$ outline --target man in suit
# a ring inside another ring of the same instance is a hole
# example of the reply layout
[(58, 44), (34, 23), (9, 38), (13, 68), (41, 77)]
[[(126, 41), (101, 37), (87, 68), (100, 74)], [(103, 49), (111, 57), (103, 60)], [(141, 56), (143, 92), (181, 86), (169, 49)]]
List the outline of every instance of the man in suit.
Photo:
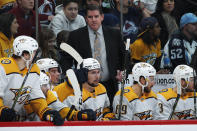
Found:
[[(89, 5), (87, 8), (86, 14), (86, 18), (87, 26), (81, 28), (71, 32), (69, 38), (68, 37), (68, 42), (72, 47), (76, 49), (83, 59), (87, 58), (94, 57), (96, 52), (94, 46), (96, 37), (98, 36), (100, 47), (100, 55), (101, 61), (99, 61), (101, 65), (101, 83), (106, 87), (111, 104), (112, 104), (112, 101), (115, 94), (118, 89), (117, 82), (121, 80), (121, 73), (122, 75), (121, 69), (123, 69), (124, 52), (125, 46), (124, 44), (119, 30), (116, 30), (112, 29), (102, 26), (102, 22), (104, 18), (104, 16), (102, 11), (99, 6), (93, 5)], [(72, 57), (67, 54), (63, 54), (62, 59), (60, 63), (63, 69), (63, 71), (65, 71), (72, 66), (73, 62), (73, 61)]]

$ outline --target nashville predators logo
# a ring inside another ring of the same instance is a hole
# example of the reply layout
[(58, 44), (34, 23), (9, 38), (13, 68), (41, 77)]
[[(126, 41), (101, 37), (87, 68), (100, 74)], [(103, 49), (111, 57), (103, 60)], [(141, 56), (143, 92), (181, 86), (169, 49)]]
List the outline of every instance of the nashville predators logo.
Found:
[(19, 95), (17, 102), (20, 104), (24, 104), (29, 98), (29, 93), (31, 92), (32, 88), (29, 86), (25, 87), (24, 87), (20, 93), (20, 95), (19, 93), (19, 89), (10, 89), (14, 94), (15, 95), (13, 99), (14, 102), (16, 98), (18, 95)]
[(149, 111), (146, 111), (134, 114), (134, 116), (138, 117), (140, 121), (141, 120), (152, 120), (153, 118), (152, 117), (151, 110), (147, 110)]
[(11, 62), (11, 60), (7, 59), (5, 59), (0, 62), (3, 64), (10, 64)]
[(181, 112), (176, 112), (173, 114), (177, 117), (178, 117), (179, 120), (188, 119), (192, 118), (193, 117), (192, 113), (192, 109), (188, 109), (190, 110), (185, 110)]

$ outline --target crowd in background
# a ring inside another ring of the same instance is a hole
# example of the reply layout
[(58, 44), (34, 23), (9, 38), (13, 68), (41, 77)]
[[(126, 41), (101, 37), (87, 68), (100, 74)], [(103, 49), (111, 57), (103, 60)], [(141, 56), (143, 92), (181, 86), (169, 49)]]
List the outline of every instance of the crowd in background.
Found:
[[(76, 67), (76, 61), (63, 51), (60, 48), (61, 43), (67, 43), (77, 50), (84, 59), (93, 57), (98, 60), (101, 66), (101, 82), (106, 88), (111, 108), (112, 108), (113, 98), (118, 90), (117, 83), (121, 81), (122, 70), (126, 68), (128, 74), (132, 73), (132, 69), (135, 64), (141, 62), (146, 62), (153, 66), (158, 74), (167, 74), (172, 73), (177, 66), (182, 64), (192, 66), (195, 70), (197, 66), (196, 58), (197, 36), (197, 9), (196, 11), (197, 3), (195, 0), (121, 0), (38, 0), (38, 10), (35, 10), (35, 0), (4, 0), (0, 2), (0, 58), (7, 57), (11, 57), (13, 53), (13, 41), (18, 36), (26, 35), (36, 39), (39, 45), (40, 51), (38, 55), (38, 59), (47, 58), (51, 58), (58, 62), (62, 71), (60, 75), (64, 76), (67, 69)], [(95, 45), (94, 45), (97, 38), (100, 43), (102, 43), (99, 49), (102, 53), (97, 56), (93, 56), (96, 54)], [(129, 44), (130, 50), (125, 54), (125, 44), (128, 38), (130, 39)], [(38, 12), (38, 25), (36, 22), (36, 12)]]

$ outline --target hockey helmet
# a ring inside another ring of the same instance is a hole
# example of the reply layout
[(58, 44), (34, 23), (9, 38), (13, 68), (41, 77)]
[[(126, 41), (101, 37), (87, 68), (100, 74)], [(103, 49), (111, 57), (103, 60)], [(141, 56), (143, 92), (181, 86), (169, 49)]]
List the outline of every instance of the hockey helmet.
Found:
[(100, 64), (96, 59), (92, 58), (86, 58), (88, 59), (84, 59), (83, 62), (83, 66), (81, 67), (86, 68), (89, 70), (100, 69)]
[[(132, 70), (134, 81), (137, 81), (141, 86), (145, 86), (143, 85), (139, 82), (141, 81), (139, 81), (141, 76), (145, 78), (145, 80), (149, 79), (150, 76), (154, 76), (156, 75), (156, 71), (154, 67), (148, 63), (142, 62), (138, 62), (140, 63), (136, 63), (133, 68)], [(149, 84), (147, 83), (146, 83), (145, 87), (146, 86)]]
[(45, 73), (49, 72), (50, 67), (51, 68), (53, 68), (57, 67), (58, 69), (59, 66), (57, 62), (53, 59), (49, 58), (42, 58), (44, 59), (40, 59), (36, 61), (36, 63), (40, 69), (40, 70), (45, 72)]
[(31, 37), (22, 35), (23, 36), (19, 36), (14, 40), (13, 44), (14, 54), (18, 56), (21, 56), (24, 50), (25, 51), (29, 52), (29, 53), (32, 58), (32, 56), (33, 52), (38, 49), (38, 44), (36, 40)]
[(187, 65), (178, 65), (174, 70), (173, 72), (173, 76), (176, 82), (177, 86), (178, 89), (181, 90), (178, 88), (184, 88), (184, 87), (181, 86), (181, 79), (184, 79), (186, 81), (187, 85), (185, 88), (186, 88), (188, 87), (188, 84), (190, 80), (190, 78), (195, 76), (196, 74), (193, 69), (193, 68)]

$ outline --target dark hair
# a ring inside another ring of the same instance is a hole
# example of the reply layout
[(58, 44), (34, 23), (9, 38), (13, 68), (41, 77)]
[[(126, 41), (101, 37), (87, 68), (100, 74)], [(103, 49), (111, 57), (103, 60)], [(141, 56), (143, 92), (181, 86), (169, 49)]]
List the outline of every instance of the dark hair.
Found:
[[(164, 10), (163, 6), (164, 0), (158, 0), (156, 7), (155, 13), (157, 14), (161, 14)], [(177, 15), (176, 7), (174, 3), (174, 5), (174, 8), (170, 15), (174, 16), (176, 19)], [(174, 1), (175, 4), (176, 1), (177, 0), (175, 0)]]
[(143, 41), (149, 46), (154, 44), (154, 42), (159, 40), (157, 36), (157, 38), (153, 38), (151, 33), (149, 32), (155, 27), (156, 23), (158, 23), (157, 19), (154, 17), (147, 17), (143, 19), (142, 20), (140, 24), (140, 30), (142, 33), (137, 37), (142, 38)]
[(43, 57), (47, 57), (49, 55), (48, 52), (49, 52), (48, 41), (49, 40), (54, 37), (55, 37), (55, 35), (53, 31), (53, 30), (46, 28), (47, 29), (43, 29), (40, 33), (39, 40), (39, 47), (41, 48)]
[(11, 27), (12, 23), (16, 17), (15, 16), (15, 15), (7, 13), (3, 13), (5, 14), (1, 14), (0, 17), (1, 22), (0, 23), (0, 32), (1, 32), (9, 39), (11, 39), (12, 35), (11, 31)]
[(103, 14), (102, 8), (100, 6), (94, 5), (90, 4), (92, 5), (87, 5), (86, 12), (86, 16), (87, 14), (87, 12), (90, 11), (95, 11), (95, 10), (99, 11), (100, 14)]
[(63, 0), (63, 7), (66, 7), (69, 3), (73, 2), (78, 4), (79, 6), (79, 4), (78, 0)]
[(60, 48), (60, 44), (63, 42), (67, 42), (70, 32), (66, 30), (64, 30), (60, 31), (57, 35), (57, 39), (56, 37), (57, 42), (58, 43), (56, 43), (58, 48)]

